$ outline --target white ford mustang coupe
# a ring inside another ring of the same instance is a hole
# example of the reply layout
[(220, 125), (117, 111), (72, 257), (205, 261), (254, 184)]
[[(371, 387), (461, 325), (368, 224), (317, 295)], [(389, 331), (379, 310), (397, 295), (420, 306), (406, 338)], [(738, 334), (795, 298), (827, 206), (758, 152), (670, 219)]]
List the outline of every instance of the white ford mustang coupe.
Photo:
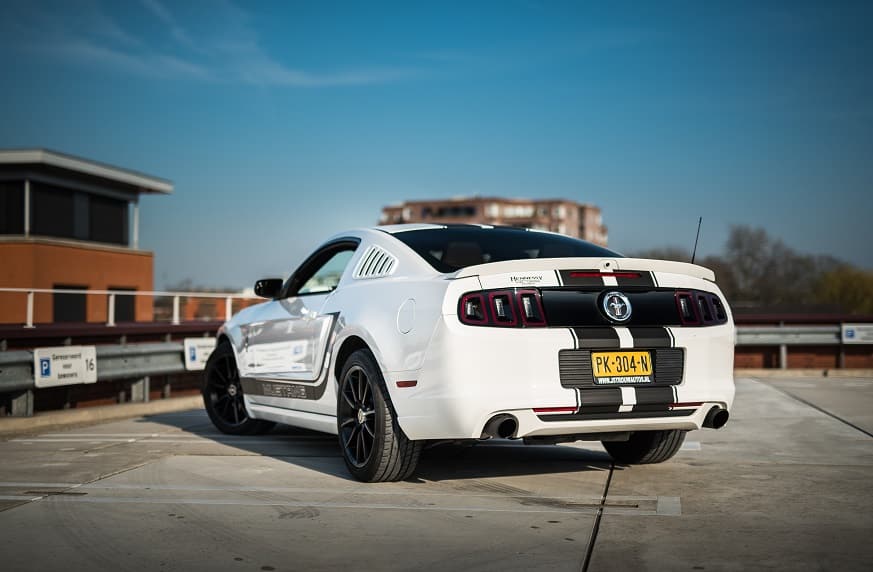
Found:
[(206, 368), (203, 394), (208, 415), (219, 430), (232, 434), (253, 434), (268, 430), (275, 422), (337, 434), (345, 463), (354, 477), (369, 482), (401, 480), (412, 476), (424, 445), (430, 442), (509, 438), (535, 444), (599, 440), (618, 464), (665, 462), (678, 451), (688, 430), (723, 427), (733, 400), (734, 328), (730, 310), (709, 269), (685, 263), (628, 258), (585, 241), (536, 230), (469, 225), (416, 224), (378, 227), (339, 233), (317, 249), (287, 280), (258, 280), (254, 292), (270, 301), (244, 309), (223, 325)]

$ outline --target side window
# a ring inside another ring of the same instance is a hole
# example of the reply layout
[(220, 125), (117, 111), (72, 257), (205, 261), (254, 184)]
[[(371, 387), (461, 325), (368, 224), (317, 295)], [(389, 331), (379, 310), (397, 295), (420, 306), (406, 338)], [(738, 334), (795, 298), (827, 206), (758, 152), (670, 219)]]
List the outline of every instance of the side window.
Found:
[(320, 267), (313, 274), (300, 288), (297, 292), (297, 295), (311, 294), (331, 291), (336, 288), (346, 267), (354, 254), (354, 250), (344, 250), (335, 253)]

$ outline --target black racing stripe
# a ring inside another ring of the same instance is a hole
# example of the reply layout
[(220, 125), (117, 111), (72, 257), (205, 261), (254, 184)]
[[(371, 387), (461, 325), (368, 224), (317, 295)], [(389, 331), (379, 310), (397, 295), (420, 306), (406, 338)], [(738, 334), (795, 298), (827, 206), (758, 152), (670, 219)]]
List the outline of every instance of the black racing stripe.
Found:
[(636, 271), (630, 270), (630, 272), (634, 272), (639, 274), (639, 277), (635, 278), (631, 278), (619, 276), (616, 277), (617, 285), (620, 286), (633, 286), (654, 287), (656, 286), (654, 277), (652, 272), (648, 271)]
[(637, 405), (633, 406), (632, 411), (635, 412), (648, 412), (669, 411), (669, 404), (659, 404)]
[(674, 401), (673, 389), (670, 385), (665, 387), (636, 387), (636, 401), (638, 405), (661, 404), (672, 404)]
[[(599, 277), (600, 271), (595, 269), (583, 269), (579, 270), (563, 270), (559, 271), (560, 277), (564, 286), (598, 286), (602, 287), (604, 284), (603, 279), (600, 275)], [(597, 276), (573, 277), (571, 276), (575, 273), (593, 273), (598, 274)]]
[(642, 418), (659, 418), (686, 417), (691, 415), (697, 411), (696, 407), (695, 409), (690, 409), (659, 411), (634, 411), (622, 413), (587, 413), (583, 412), (576, 414), (544, 415), (538, 415), (539, 420), (545, 422), (578, 421), (601, 420), (618, 420)]
[(616, 413), (623, 403), (621, 390), (618, 388), (611, 388), (591, 389), (583, 389), (579, 391), (582, 411), (596, 413)]
[(666, 328), (660, 327), (631, 327), (627, 327), (633, 338), (635, 348), (667, 348), (672, 347), (672, 339)]
[(611, 414), (619, 412), (619, 406), (586, 406), (584, 404), (582, 408), (586, 414)]
[(583, 328), (573, 328), (578, 340), (578, 348), (620, 348), (620, 341), (617, 332), (611, 327), (585, 327)]

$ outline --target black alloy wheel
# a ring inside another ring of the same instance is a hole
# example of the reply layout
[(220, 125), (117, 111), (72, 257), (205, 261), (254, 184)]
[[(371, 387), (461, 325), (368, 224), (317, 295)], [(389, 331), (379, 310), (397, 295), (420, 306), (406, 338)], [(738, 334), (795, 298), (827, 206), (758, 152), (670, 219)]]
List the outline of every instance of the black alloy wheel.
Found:
[(367, 348), (352, 353), (343, 365), (337, 397), (337, 431), (344, 461), (349, 471), (356, 479), (366, 482), (382, 482), (403, 480), (409, 478), (415, 470), (424, 442), (410, 440), (399, 426), (384, 379), (373, 355)]
[(227, 342), (222, 342), (215, 349), (207, 362), (202, 393), (206, 410), (213, 424), (223, 433), (238, 435), (247, 435), (265, 432), (273, 427), (274, 423), (250, 418), (243, 399), (243, 391), (233, 351)]
[(356, 365), (349, 369), (345, 376), (339, 408), (340, 437), (346, 459), (358, 468), (365, 466), (373, 453), (376, 436), (376, 414), (373, 394), (368, 377), (362, 368)]

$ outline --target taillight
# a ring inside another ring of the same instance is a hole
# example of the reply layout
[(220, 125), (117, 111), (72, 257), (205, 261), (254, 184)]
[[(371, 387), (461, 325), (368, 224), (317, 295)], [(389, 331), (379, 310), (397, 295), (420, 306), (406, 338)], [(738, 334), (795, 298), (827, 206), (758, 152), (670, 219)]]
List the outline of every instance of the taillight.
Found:
[(718, 322), (726, 322), (727, 318), (726, 312), (723, 304), (720, 299), (716, 296), (712, 296), (711, 301), (715, 311), (715, 317)]
[(531, 289), (532, 290), (517, 290), (516, 295), (520, 312), (524, 325), (528, 327), (542, 327), (547, 325), (539, 291)]
[(701, 321), (699, 315), (698, 310), (694, 302), (694, 298), (691, 292), (685, 292), (681, 291), (675, 293), (677, 307), (682, 325), (699, 325)]
[(547, 323), (539, 291), (534, 289), (508, 289), (506, 290), (483, 291), (467, 293), (461, 297), (458, 308), (458, 315), (461, 322), (468, 325), (506, 327), (546, 327)]
[(486, 311), (485, 296), (481, 293), (473, 293), (469, 294), (465, 294), (461, 299), (459, 310), (459, 315), (462, 322), (473, 325), (486, 325), (488, 320)]
[(495, 325), (511, 327), (516, 326), (518, 322), (517, 313), (513, 299), (514, 297), (510, 291), (498, 291), (488, 293), (489, 308)]
[(711, 310), (709, 300), (707, 296), (702, 294), (698, 294), (696, 298), (697, 298), (697, 303), (700, 310), (700, 314), (704, 323), (711, 323), (713, 320), (713, 314)]
[(698, 291), (677, 291), (675, 295), (676, 305), (680, 321), (683, 326), (699, 326), (725, 323), (727, 319), (726, 311), (723, 303), (717, 295)]

